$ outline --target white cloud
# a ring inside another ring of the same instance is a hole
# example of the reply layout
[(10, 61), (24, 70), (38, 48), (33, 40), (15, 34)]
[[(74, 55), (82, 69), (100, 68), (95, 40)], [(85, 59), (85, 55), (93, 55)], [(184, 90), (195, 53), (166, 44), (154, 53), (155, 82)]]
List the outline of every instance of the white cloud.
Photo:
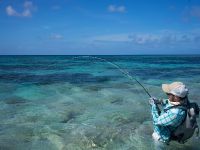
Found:
[(10, 5), (6, 7), (6, 11), (7, 15), (12, 16), (19, 16), (19, 15), (12, 6), (10, 6)]
[(191, 16), (192, 16), (196, 17), (200, 19), (200, 6), (193, 6), (190, 11)]
[(162, 30), (164, 31), (159, 31), (152, 33), (129, 33), (119, 34), (105, 35), (93, 37), (89, 39), (86, 39), (92, 43), (109, 45), (113, 44), (118, 45), (123, 44), (128, 45), (132, 45), (133, 47), (138, 46), (145, 48), (156, 48), (180, 48), (178, 49), (185, 48), (189, 48), (187, 49), (200, 47), (200, 30), (199, 32), (195, 31), (181, 32), (176, 31)]
[(184, 8), (182, 18), (184, 22), (188, 22), (192, 21), (193, 17), (194, 18), (200, 19), (200, 5), (194, 5), (190, 7), (186, 7)]
[(34, 8), (33, 3), (31, 1), (28, 1), (24, 2), (24, 8), (26, 9), (30, 9)]
[(156, 42), (160, 40), (160, 35), (152, 34), (133, 34), (131, 35), (130, 33), (129, 38), (129, 40), (130, 38), (132, 42), (138, 44), (144, 44)]
[(128, 36), (127, 34), (114, 34), (112, 35), (105, 35), (94, 37), (93, 37), (89, 40), (95, 41), (110, 42), (130, 42), (131, 40)]
[(89, 40), (100, 42), (127, 42), (139, 44), (144, 44), (158, 41), (160, 40), (160, 36), (159, 35), (147, 34), (130, 34), (126, 33), (128, 34), (119, 34), (107, 35), (94, 37)]
[(21, 12), (17, 12), (16, 9), (11, 6), (10, 5), (6, 7), (6, 12), (8, 16), (12, 16), (23, 17), (31, 17), (32, 15), (32, 13), (35, 9), (36, 11), (36, 8), (31, 1), (25, 1), (23, 5), (23, 9), (25, 9)]
[(30, 10), (28, 9), (24, 10), (21, 14), (21, 16), (26, 17), (30, 17), (32, 14)]
[(118, 13), (122, 13), (126, 12), (126, 7), (122, 5), (120, 6), (113, 5), (109, 5), (108, 7), (108, 11), (113, 13), (118, 12)]
[(56, 40), (60, 40), (64, 38), (63, 37), (61, 34), (51, 34), (50, 37), (50, 39)]

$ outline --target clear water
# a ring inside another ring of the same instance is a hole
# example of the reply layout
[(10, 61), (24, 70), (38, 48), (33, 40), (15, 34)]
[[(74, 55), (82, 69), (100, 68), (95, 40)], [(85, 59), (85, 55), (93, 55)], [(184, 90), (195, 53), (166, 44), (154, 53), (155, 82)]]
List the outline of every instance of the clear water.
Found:
[[(148, 96), (140, 86), (135, 81), (131, 81), (116, 68), (109, 63), (89, 57), (61, 56), (0, 56), (0, 149), (6, 149), (25, 150), (29, 149), (46, 150), (72, 150), (93, 149), (97, 150), (106, 149), (122, 150), (142, 149), (144, 150), (155, 149), (156, 146), (151, 137), (152, 131), (152, 121), (150, 113), (150, 107), (148, 104)], [(200, 86), (200, 56), (97, 56), (118, 65), (143, 84), (153, 96), (167, 98), (161, 89), (161, 84), (176, 81), (181, 81), (185, 83), (190, 90), (189, 98), (194, 101), (200, 104), (199, 100), (200, 94), (199, 90)], [(169, 146), (166, 146), (162, 149), (199, 149), (200, 141), (193, 138), (183, 145), (172, 142)]]

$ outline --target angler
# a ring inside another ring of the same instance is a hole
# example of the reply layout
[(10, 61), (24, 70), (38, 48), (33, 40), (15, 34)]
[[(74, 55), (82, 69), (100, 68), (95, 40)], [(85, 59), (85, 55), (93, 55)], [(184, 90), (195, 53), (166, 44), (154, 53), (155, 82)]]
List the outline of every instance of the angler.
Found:
[(151, 112), (153, 120), (154, 130), (152, 136), (155, 141), (160, 141), (168, 144), (171, 140), (174, 140), (180, 143), (184, 143), (190, 138), (191, 138), (195, 131), (196, 128), (197, 130), (197, 136), (198, 134), (198, 127), (196, 119), (198, 117), (199, 113), (199, 108), (197, 104), (195, 103), (190, 103), (188, 99), (188, 90), (185, 85), (181, 82), (174, 82), (170, 84), (163, 84), (162, 86), (162, 90), (167, 94), (168, 98), (167, 100), (159, 100), (155, 98), (150, 98), (149, 102), (151, 105)]

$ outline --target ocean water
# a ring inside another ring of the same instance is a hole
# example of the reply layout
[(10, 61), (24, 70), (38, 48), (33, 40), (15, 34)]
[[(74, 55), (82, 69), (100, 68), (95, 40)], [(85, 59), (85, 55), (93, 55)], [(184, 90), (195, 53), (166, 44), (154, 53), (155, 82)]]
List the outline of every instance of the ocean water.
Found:
[[(137, 82), (125, 75), (121, 71), (129, 72), (132, 77), (140, 81), (149, 92), (152, 95), (159, 98), (167, 98), (161, 89), (161, 83), (170, 83), (174, 81), (181, 81), (185, 83), (190, 90), (189, 99), (196, 102), (200, 105), (199, 96), (200, 98), (200, 56), (188, 55), (190, 56), (86, 56), (0, 56), (0, 149), (7, 150), (94, 150), (152, 150), (156, 149), (156, 145), (152, 139), (151, 135), (153, 131), (152, 122), (148, 100), (148, 96)], [(200, 140), (193, 138), (183, 145), (172, 141), (169, 146), (165, 146), (161, 149), (192, 149), (199, 150)], [(111, 63), (117, 64), (121, 69), (111, 64)], [(200, 126), (200, 120), (198, 122)]]

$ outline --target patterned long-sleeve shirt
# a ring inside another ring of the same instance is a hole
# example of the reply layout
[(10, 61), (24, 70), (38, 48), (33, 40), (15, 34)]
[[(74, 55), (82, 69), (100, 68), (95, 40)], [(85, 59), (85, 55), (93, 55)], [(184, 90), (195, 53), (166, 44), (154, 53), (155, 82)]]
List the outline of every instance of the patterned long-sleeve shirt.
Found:
[(155, 132), (160, 136), (162, 141), (167, 142), (171, 141), (170, 140), (171, 135), (174, 130), (182, 123), (185, 118), (186, 113), (183, 109), (175, 107), (176, 108), (166, 109), (173, 106), (174, 106), (167, 101), (169, 100), (166, 100), (164, 104), (162, 105), (163, 107), (163, 109), (160, 114), (160, 111), (157, 105), (153, 104), (152, 107), (152, 113), (154, 128), (154, 132)]

